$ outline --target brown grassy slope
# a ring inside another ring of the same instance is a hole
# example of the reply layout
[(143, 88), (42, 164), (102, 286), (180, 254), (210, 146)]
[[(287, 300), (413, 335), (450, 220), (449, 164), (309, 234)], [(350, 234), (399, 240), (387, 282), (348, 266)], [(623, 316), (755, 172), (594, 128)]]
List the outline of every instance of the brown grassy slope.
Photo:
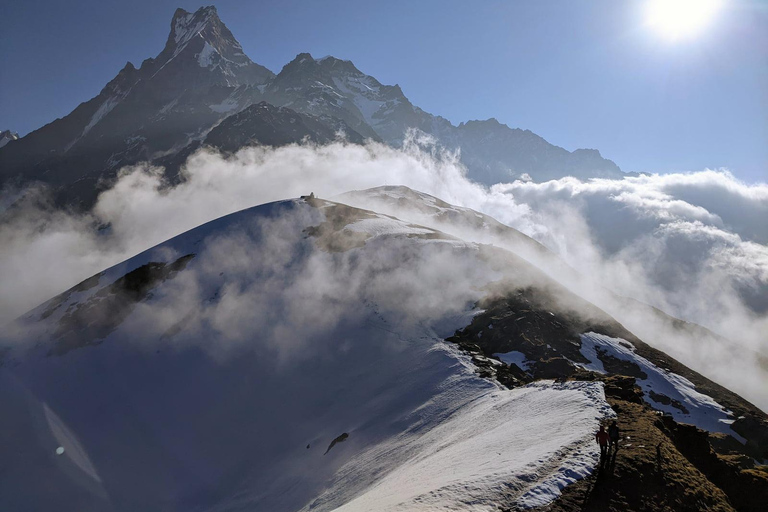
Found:
[(726, 494), (714, 484), (686, 458), (663, 432), (663, 425), (658, 415), (643, 405), (608, 397), (608, 401), (618, 413), (618, 424), (622, 434), (621, 448), (612, 454), (604, 465), (591, 476), (565, 488), (560, 498), (548, 507), (542, 508), (541, 512), (607, 511), (623, 512), (628, 511), (728, 511), (735, 510)]
[[(481, 376), (494, 379), (511, 388), (541, 379), (601, 380), (605, 383), (606, 397), (617, 413), (620, 428), (628, 438), (612, 463), (590, 478), (566, 488), (562, 497), (545, 510), (565, 511), (584, 510), (723, 510), (763, 511), (768, 499), (768, 472), (753, 463), (753, 450), (729, 436), (710, 434), (690, 425), (678, 424), (670, 416), (661, 416), (645, 403), (635, 380), (640, 369), (636, 365), (603, 357), (604, 366), (611, 375), (602, 375), (579, 368), (572, 361), (582, 362), (579, 333), (593, 331), (628, 340), (656, 362), (674, 371), (684, 367), (664, 354), (649, 348), (606, 314), (571, 297), (563, 306), (562, 295), (557, 299), (548, 298), (548, 290), (526, 287), (501, 294), (478, 305), (485, 311), (474, 317), (472, 323), (448, 339), (470, 354)], [(526, 372), (516, 366), (491, 361), (495, 352), (522, 351), (531, 363)], [(713, 386), (705, 386), (718, 400), (724, 396)], [(764, 424), (766, 416), (758, 411), (754, 415)], [(698, 383), (707, 381), (698, 375)], [(730, 400), (735, 405), (749, 406)]]

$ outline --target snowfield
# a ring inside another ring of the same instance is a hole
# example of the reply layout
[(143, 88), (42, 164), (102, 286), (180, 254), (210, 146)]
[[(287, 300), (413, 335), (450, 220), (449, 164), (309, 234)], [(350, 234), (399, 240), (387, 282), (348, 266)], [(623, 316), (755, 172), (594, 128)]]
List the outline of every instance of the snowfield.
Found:
[[(5, 431), (0, 440), (0, 510), (163, 511), (292, 511), (497, 510), (501, 506), (533, 507), (551, 502), (565, 485), (590, 474), (598, 461), (593, 436), (599, 421), (611, 415), (600, 383), (538, 383), (509, 391), (477, 375), (469, 357), (441, 338), (468, 323), (482, 287), (500, 277), (479, 255), (479, 247), (386, 217), (318, 201), (315, 207), (299, 200), (274, 203), (239, 212), (194, 229), (108, 270), (82, 286), (32, 310), (9, 338), (0, 369), (0, 401)], [(113, 287), (124, 281), (131, 289), (125, 301), (117, 301)], [(88, 311), (87, 322), (78, 321), (78, 311)], [(158, 279), (146, 289), (141, 279)]]
[[(407, 433), (367, 452), (341, 469), (341, 480), (317, 501), (348, 499), (348, 486), (345, 478), (383, 459), (395, 466), (391, 473), (364, 493), (338, 508), (328, 509), (341, 511), (438, 510), (497, 510), (499, 503), (512, 503), (527, 508), (546, 505), (552, 501), (566, 485), (589, 475), (597, 462), (598, 455), (593, 436), (598, 421), (612, 412), (605, 403), (601, 384), (576, 382), (557, 385), (548, 381), (509, 391), (498, 391), (482, 394), (441, 424), (424, 431), (420, 428), (415, 435)], [(408, 457), (398, 456), (404, 451)]]

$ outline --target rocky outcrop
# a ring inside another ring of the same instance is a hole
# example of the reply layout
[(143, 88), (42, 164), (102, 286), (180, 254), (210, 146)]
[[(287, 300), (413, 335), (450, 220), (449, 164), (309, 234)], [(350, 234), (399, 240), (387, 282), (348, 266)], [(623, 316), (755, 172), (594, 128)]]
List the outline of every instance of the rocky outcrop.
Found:
[[(753, 511), (762, 510), (768, 498), (768, 469), (755, 461), (764, 460), (764, 445), (768, 427), (766, 415), (736, 395), (687, 368), (665, 354), (646, 345), (600, 310), (564, 290), (551, 287), (542, 289), (524, 288), (502, 293), (477, 305), (483, 311), (473, 318), (472, 323), (446, 340), (457, 344), (472, 357), (480, 375), (494, 379), (511, 388), (542, 379), (603, 381), (607, 400), (616, 413), (622, 436), (620, 447), (593, 475), (566, 488), (555, 503), (542, 509), (547, 511), (708, 510), (728, 510)], [(595, 349), (604, 373), (588, 370), (590, 360), (584, 355), (579, 334), (589, 331), (623, 339), (641, 357), (691, 381), (697, 390), (729, 408), (733, 412), (732, 435), (708, 431), (677, 421), (669, 414), (653, 408), (655, 404), (676, 408), (688, 415), (685, 404), (654, 390), (641, 389), (637, 383), (649, 377), (640, 365)], [(515, 363), (503, 363), (499, 354), (517, 354)]]

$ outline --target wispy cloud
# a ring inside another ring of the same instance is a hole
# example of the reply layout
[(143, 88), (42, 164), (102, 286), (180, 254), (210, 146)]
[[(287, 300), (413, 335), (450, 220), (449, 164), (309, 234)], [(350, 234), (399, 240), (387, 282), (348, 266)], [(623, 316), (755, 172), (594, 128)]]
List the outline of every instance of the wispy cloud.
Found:
[[(696, 322), (730, 338), (750, 354), (768, 352), (768, 248), (765, 244), (768, 237), (768, 184), (744, 185), (725, 170), (583, 182), (570, 178), (541, 183), (519, 181), (485, 188), (469, 181), (455, 154), (440, 151), (429, 139), (414, 135), (401, 150), (374, 143), (363, 146), (336, 143), (320, 147), (308, 145), (277, 148), (249, 147), (228, 158), (205, 149), (191, 156), (184, 170), (186, 181), (169, 189), (157, 170), (142, 165), (124, 169), (115, 185), (100, 196), (94, 210), (83, 215), (55, 210), (38, 192), (26, 191), (26, 198), (4, 213), (6, 220), (0, 227), (0, 309), (6, 321), (95, 273), (152, 246), (210, 220), (253, 205), (313, 192), (321, 197), (383, 185), (404, 185), (488, 214), (544, 243), (590, 280), (617, 293), (654, 305), (673, 315)], [(677, 353), (686, 363), (718, 377), (739, 372), (736, 360), (717, 370), (705, 357), (707, 350), (696, 351), (687, 346)], [(21, 192), (5, 190), (0, 206), (5, 209)], [(750, 388), (766, 383), (754, 376)], [(633, 323), (629, 316), (618, 320)]]

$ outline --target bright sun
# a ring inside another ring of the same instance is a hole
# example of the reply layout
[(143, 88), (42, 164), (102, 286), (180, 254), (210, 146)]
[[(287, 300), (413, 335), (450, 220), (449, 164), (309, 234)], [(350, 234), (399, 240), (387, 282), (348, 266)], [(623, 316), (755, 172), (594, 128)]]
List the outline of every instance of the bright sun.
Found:
[(693, 37), (704, 29), (716, 14), (720, 7), (723, 0), (647, 0), (647, 21), (649, 25), (663, 36), (674, 40)]

